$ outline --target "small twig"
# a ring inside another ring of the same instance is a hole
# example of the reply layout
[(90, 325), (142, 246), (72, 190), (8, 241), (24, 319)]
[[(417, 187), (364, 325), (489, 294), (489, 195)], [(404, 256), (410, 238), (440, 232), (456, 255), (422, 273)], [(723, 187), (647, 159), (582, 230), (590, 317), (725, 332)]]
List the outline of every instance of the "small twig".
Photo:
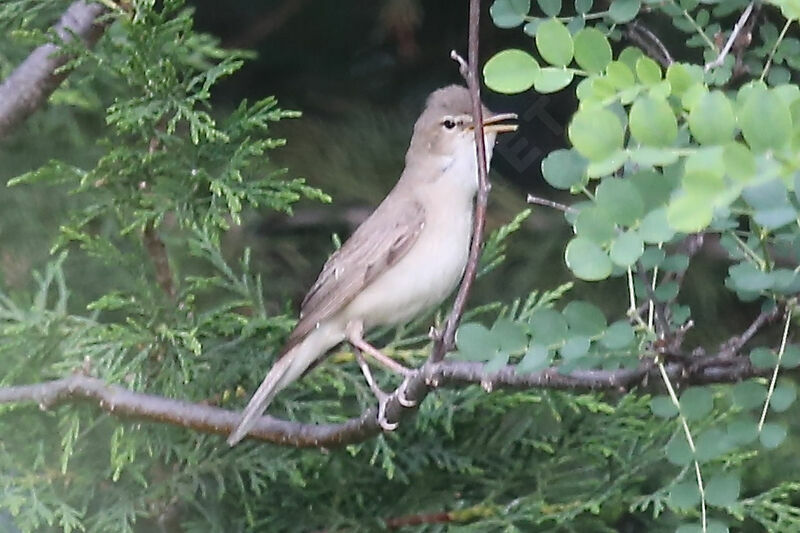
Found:
[(666, 46), (663, 43), (652, 31), (639, 21), (633, 21), (627, 25), (625, 35), (632, 41), (644, 50), (648, 55), (659, 63), (665, 69), (671, 65), (674, 61)]
[(436, 340), (429, 359), (433, 362), (441, 361), (444, 357), (455, 345), (455, 334), (466, 306), (467, 300), (476, 275), (482, 246), (489, 189), (488, 175), (483, 124), (482, 102), (480, 96), (480, 85), (478, 75), (478, 56), (480, 17), (480, 0), (470, 0), (469, 11), (468, 63), (453, 50), (450, 56), (458, 62), (460, 71), (466, 81), (471, 96), (478, 175), (478, 188), (474, 210), (472, 239), (465, 271), (451, 311), (441, 334)]
[(775, 44), (771, 50), (766, 63), (759, 79), (762, 81), (764, 80), (770, 69), (776, 52), (779, 46), (786, 34), (790, 26), (794, 19), (788, 19), (782, 29), (777, 39)]
[(786, 347), (794, 303), (787, 305), (785, 322), (780, 347), (777, 356), (777, 360), (774, 367), (764, 405), (759, 421), (758, 427), (759, 433), (763, 428), (771, 399), (774, 393), (782, 359)]
[[(60, 45), (49, 43), (37, 47), (0, 85), (0, 138), (6, 137), (13, 129), (44, 104), (70, 72), (60, 69), (69, 61), (70, 56), (62, 54)], [(79, 38), (87, 47), (92, 47), (104, 32), (104, 26), (97, 21), (107, 9), (99, 3), (77, 0), (70, 5), (54, 28), (55, 32), (63, 42), (70, 43)]]
[(175, 298), (175, 290), (173, 281), (173, 277), (165, 244), (159, 235), (152, 221), (147, 223), (143, 233), (143, 241), (147, 252), (150, 257), (154, 267), (157, 282), (163, 291), (171, 298)]
[(742, 29), (745, 25), (753, 10), (755, 4), (755, 0), (752, 0), (741, 14), (723, 48), (717, 57), (712, 61), (707, 63), (704, 68), (707, 71), (722, 65)]
[(528, 194), (526, 199), (527, 203), (532, 204), (553, 208), (561, 211), (567, 213), (575, 212), (577, 210), (575, 208), (570, 206), (547, 199)]

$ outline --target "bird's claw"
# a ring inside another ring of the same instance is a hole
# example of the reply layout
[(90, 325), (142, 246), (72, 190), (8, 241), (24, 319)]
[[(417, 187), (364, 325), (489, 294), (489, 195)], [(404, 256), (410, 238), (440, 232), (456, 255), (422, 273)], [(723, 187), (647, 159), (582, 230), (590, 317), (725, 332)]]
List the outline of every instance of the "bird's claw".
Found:
[(412, 399), (407, 398), (406, 394), (407, 392), (408, 381), (407, 379), (403, 381), (396, 394), (397, 399), (400, 404), (405, 407), (414, 407), (417, 405), (417, 401)]
[(390, 423), (386, 418), (386, 406), (390, 397), (389, 395), (384, 395), (378, 398), (379, 402), (378, 407), (377, 421), (381, 428), (385, 431), (393, 431), (399, 426), (399, 422)]

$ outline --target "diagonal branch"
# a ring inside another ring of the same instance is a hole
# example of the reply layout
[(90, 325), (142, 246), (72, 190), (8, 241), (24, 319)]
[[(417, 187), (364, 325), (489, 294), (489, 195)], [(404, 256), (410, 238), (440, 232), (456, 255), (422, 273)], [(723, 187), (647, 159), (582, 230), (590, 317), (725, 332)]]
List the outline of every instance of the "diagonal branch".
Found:
[[(0, 85), (0, 139), (6, 136), (18, 125), (45, 103), (49, 97), (67, 76), (69, 72), (61, 68), (72, 58), (60, 52), (61, 47), (51, 42), (37, 47)], [(72, 3), (54, 27), (54, 31), (64, 43), (72, 43), (77, 37), (88, 47), (92, 47), (103, 33), (104, 26), (97, 21), (106, 10), (102, 4), (79, 0)]]
[(463, 278), (444, 328), (436, 340), (430, 358), (431, 362), (439, 362), (455, 345), (455, 334), (465, 309), (468, 297), (477, 272), (482, 245), (489, 189), (482, 111), (478, 70), (479, 29), (480, 25), (480, 0), (470, 0), (469, 11), (468, 61), (467, 65), (453, 50), (450, 57), (459, 62), (461, 74), (465, 78), (471, 96), (478, 174), (479, 185), (475, 203), (472, 238), (468, 259)]

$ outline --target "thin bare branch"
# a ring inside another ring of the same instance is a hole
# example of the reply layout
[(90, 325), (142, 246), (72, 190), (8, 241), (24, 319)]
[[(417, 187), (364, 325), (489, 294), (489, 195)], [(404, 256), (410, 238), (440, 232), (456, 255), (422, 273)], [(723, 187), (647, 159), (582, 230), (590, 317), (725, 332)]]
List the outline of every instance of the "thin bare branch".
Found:
[(478, 61), (480, 14), (480, 0), (469, 0), (468, 64), (454, 51), (450, 54), (460, 65), (461, 74), (465, 77), (472, 101), (472, 112), (474, 128), (479, 185), (475, 204), (472, 239), (465, 271), (451, 311), (441, 334), (435, 341), (430, 357), (431, 362), (439, 362), (455, 346), (455, 334), (466, 306), (467, 300), (476, 275), (482, 246), (489, 190), (482, 110), (478, 72)]
[(742, 29), (747, 22), (753, 10), (755, 4), (755, 0), (752, 0), (742, 13), (735, 25), (728, 39), (723, 48), (715, 59), (707, 63), (704, 67), (705, 71), (721, 66), (732, 48)]
[[(71, 57), (60, 52), (61, 48), (55, 44), (48, 43), (38, 47), (16, 68), (0, 86), (0, 138), (7, 136), (18, 125), (45, 103), (49, 97), (67, 76), (69, 72), (60, 68), (66, 64)], [(97, 21), (106, 9), (102, 4), (79, 0), (70, 5), (54, 28), (55, 32), (66, 44), (78, 38), (88, 47), (92, 47), (104, 32), (104, 26)]]
[(526, 199), (527, 203), (537, 205), (553, 208), (561, 211), (566, 213), (570, 212), (574, 212), (577, 210), (575, 208), (567, 205), (544, 198), (538, 197), (531, 194), (528, 194)]
[(642, 23), (638, 21), (633, 21), (625, 26), (625, 34), (628, 39), (644, 50), (647, 55), (658, 62), (665, 69), (671, 65), (674, 61), (669, 51), (655, 33), (654, 33)]

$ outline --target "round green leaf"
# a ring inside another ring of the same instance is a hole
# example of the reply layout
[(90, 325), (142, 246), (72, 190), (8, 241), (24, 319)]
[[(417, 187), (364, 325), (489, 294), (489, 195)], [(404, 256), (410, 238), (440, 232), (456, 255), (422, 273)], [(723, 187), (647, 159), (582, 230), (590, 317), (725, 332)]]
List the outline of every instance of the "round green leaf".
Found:
[(690, 130), (695, 139), (702, 144), (720, 144), (728, 142), (732, 139), (736, 121), (730, 100), (720, 91), (714, 91), (709, 93), (705, 93), (691, 110), (688, 121)]
[(676, 117), (666, 100), (649, 96), (645, 96), (637, 99), (631, 108), (629, 116), (629, 126), (631, 133), (639, 143), (652, 146), (668, 146), (674, 143), (678, 133)]
[(624, 137), (624, 130), (618, 117), (609, 110), (594, 107), (580, 109), (573, 117), (568, 129), (569, 139), (580, 154), (586, 157), (591, 161), (603, 161), (622, 148)]
[(670, 83), (672, 89), (672, 93), (679, 97), (691, 86), (700, 80), (695, 80), (690, 73), (686, 65), (676, 62), (670, 65), (667, 70), (666, 78)]
[(612, 261), (619, 266), (624, 267), (628, 267), (634, 264), (640, 258), (644, 251), (644, 242), (636, 230), (630, 230), (619, 235), (613, 242), (609, 254)]
[(526, 91), (532, 86), (540, 71), (539, 65), (531, 55), (524, 51), (517, 49), (507, 49), (496, 54), (488, 60), (483, 69), (483, 75), (488, 88), (501, 93), (512, 94)]
[(700, 493), (696, 482), (688, 481), (684, 481), (674, 485), (670, 491), (669, 496), (670, 505), (682, 509), (687, 510), (696, 506), (700, 501)]
[(607, 38), (602, 32), (594, 28), (584, 28), (577, 33), (574, 37), (574, 55), (576, 63), (583, 69), (590, 73), (601, 73), (608, 65), (612, 59), (612, 50)]
[(633, 72), (626, 64), (620, 61), (612, 61), (607, 65), (606, 74), (606, 80), (614, 87), (618, 89), (626, 89), (635, 86), (635, 80)]
[(588, 161), (574, 150), (566, 149), (560, 149), (550, 153), (542, 162), (542, 173), (545, 180), (552, 186), (559, 189), (568, 189), (582, 182), (588, 165)]
[(552, 309), (539, 309), (533, 313), (530, 319), (530, 326), (533, 342), (540, 345), (549, 346), (562, 343), (566, 338), (568, 333), (567, 323), (562, 314)]
[(740, 182), (747, 182), (752, 180), (756, 174), (756, 167), (755, 158), (750, 150), (744, 144), (737, 142), (732, 142), (725, 145), (723, 152), (723, 160), (726, 174), (732, 178)]
[(525, 20), (526, 16), (530, 10), (530, 0), (495, 0), (489, 11), (495, 25), (501, 28), (512, 28), (521, 25)]
[(725, 438), (725, 434), (719, 429), (715, 428), (711, 428), (699, 434), (695, 440), (695, 448), (696, 452), (695, 457), (699, 462), (706, 462), (714, 459), (720, 456), (726, 452), (729, 445)]
[(751, 380), (738, 383), (734, 386), (732, 392), (734, 403), (738, 406), (744, 409), (751, 409), (762, 406), (766, 398), (767, 391), (765, 386)]
[(575, 0), (574, 5), (575, 3), (575, 8), (576, 12), (580, 14), (584, 14), (588, 13), (591, 9), (593, 4), (593, 0)]
[(641, 0), (613, 0), (609, 9), (609, 16), (616, 24), (627, 23), (634, 19), (638, 13), (641, 7)]
[(793, 345), (787, 345), (785, 349), (780, 363), (782, 368), (786, 368), (790, 369), (800, 366), (800, 346), (791, 344)]
[(607, 323), (606, 319), (602, 311), (596, 305), (583, 301), (572, 301), (563, 309), (562, 313), (566, 319), (571, 332), (590, 337), (595, 337), (601, 334), (605, 330)]
[(517, 366), (517, 373), (525, 373), (539, 371), (549, 366), (552, 357), (547, 347), (541, 344), (531, 343), (524, 356)]
[(604, 244), (611, 241), (616, 235), (616, 230), (613, 222), (605, 211), (596, 206), (592, 206), (582, 209), (579, 213), (575, 222), (574, 228), (577, 235), (588, 239), (599, 244)]
[(651, 411), (657, 416), (663, 418), (671, 418), (677, 415), (679, 411), (669, 396), (656, 396), (651, 399), (650, 404)]
[(483, 368), (484, 372), (490, 374), (498, 371), (507, 365), (510, 358), (509, 352), (496, 352), (494, 356), (485, 364)]
[(632, 226), (644, 215), (644, 202), (636, 186), (629, 180), (608, 177), (602, 180), (595, 191), (595, 200), (598, 207), (607, 214), (612, 221), (622, 226)]
[(727, 435), (731, 442), (742, 445), (748, 444), (757, 439), (759, 434), (757, 421), (743, 416), (730, 421), (727, 427)]
[(494, 337), (501, 351), (509, 353), (521, 353), (528, 346), (528, 338), (526, 329), (523, 324), (518, 323), (505, 318), (500, 318), (495, 322), (490, 331)]
[(552, 65), (562, 67), (567, 65), (572, 61), (574, 49), (572, 37), (567, 28), (557, 19), (553, 18), (546, 21), (539, 25), (536, 32), (535, 39), (538, 51), (543, 59)]
[(560, 13), (562, 6), (562, 0), (536, 0), (542, 10), (547, 16), (552, 17), (556, 17)]
[(668, 223), (666, 207), (660, 207), (646, 215), (642, 220), (638, 230), (641, 237), (645, 242), (655, 244), (666, 242), (672, 239), (675, 233)]
[(707, 227), (710, 223), (713, 217), (713, 204), (709, 203), (707, 196), (696, 194), (687, 194), (685, 192), (676, 196), (670, 203), (667, 209), (667, 217), (670, 227), (677, 231), (687, 233), (693, 233), (701, 230)]
[(708, 482), (705, 488), (706, 500), (708, 504), (719, 507), (728, 507), (736, 503), (740, 492), (740, 480), (738, 476), (731, 473), (713, 476)]
[(578, 278), (589, 281), (598, 281), (606, 278), (611, 274), (612, 268), (612, 263), (608, 256), (599, 245), (592, 241), (583, 237), (578, 236), (574, 238), (568, 243), (565, 254), (565, 258), (567, 266)]
[(621, 320), (610, 325), (600, 340), (601, 344), (610, 350), (616, 350), (628, 347), (632, 344), (635, 338), (634, 330), (627, 321)]
[(559, 91), (568, 85), (572, 80), (575, 74), (572, 70), (564, 68), (548, 67), (541, 68), (534, 81), (534, 87), (536, 91), (543, 94), (547, 94)]
[(739, 114), (739, 122), (744, 138), (754, 151), (761, 151), (779, 149), (787, 145), (792, 131), (792, 120), (789, 106), (774, 91), (765, 89), (761, 87), (752, 87), (747, 94)]
[(574, 337), (570, 337), (559, 350), (561, 356), (565, 359), (575, 359), (584, 356), (589, 350), (591, 342), (589, 338), (584, 336), (576, 336)]
[(767, 423), (763, 425), (759, 437), (762, 444), (765, 448), (772, 449), (777, 448), (785, 439), (787, 435), (787, 430), (785, 426), (777, 423)]
[(774, 278), (751, 263), (747, 262), (743, 262), (729, 267), (729, 274), (731, 282), (736, 290), (751, 292), (759, 292), (771, 288), (774, 282)]
[(770, 409), (776, 412), (784, 412), (793, 404), (796, 399), (797, 395), (794, 385), (790, 382), (785, 382), (776, 387), (770, 400)]
[(690, 387), (681, 394), (680, 399), (681, 413), (689, 420), (697, 420), (702, 418), (709, 414), (713, 407), (713, 397), (711, 392), (708, 388), (702, 387)]
[(691, 449), (683, 433), (677, 433), (668, 443), (666, 447), (666, 455), (669, 462), (677, 466), (686, 466), (693, 458)]
[(750, 353), (750, 359), (752, 366), (759, 369), (774, 368), (777, 363), (777, 354), (768, 348), (762, 347), (754, 348)]
[(641, 56), (636, 63), (635, 68), (637, 76), (642, 83), (646, 85), (653, 85), (659, 83), (661, 80), (661, 69), (658, 64), (652, 59), (646, 56)]
[(467, 360), (480, 361), (487, 361), (493, 357), (498, 349), (498, 344), (496, 339), (484, 325), (477, 323), (465, 323), (460, 326), (456, 333), (456, 345), (460, 354)]

